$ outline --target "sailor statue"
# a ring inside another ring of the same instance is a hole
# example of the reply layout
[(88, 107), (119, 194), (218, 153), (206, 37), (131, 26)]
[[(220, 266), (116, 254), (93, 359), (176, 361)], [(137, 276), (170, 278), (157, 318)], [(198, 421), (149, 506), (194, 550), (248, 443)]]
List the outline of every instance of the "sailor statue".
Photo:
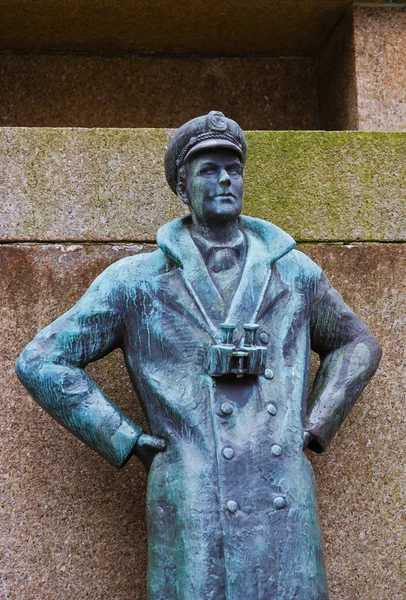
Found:
[[(148, 470), (147, 516), (148, 520), (148, 600), (327, 600), (328, 593), (317, 512), (314, 475), (304, 449), (323, 453), (378, 366), (381, 354), (380, 344), (329, 283), (319, 266), (295, 248), (295, 241), (280, 228), (263, 220), (242, 215), (243, 173), (247, 149), (244, 133), (236, 122), (215, 111), (187, 122), (176, 132), (165, 154), (165, 173), (170, 188), (190, 208), (190, 215), (165, 224), (157, 233), (157, 251), (128, 257), (111, 264), (94, 282), (75, 306), (38, 334), (17, 360), (17, 374), (32, 395), (58, 422), (120, 469), (134, 455), (142, 460)], [(148, 433), (121, 412), (84, 370), (87, 364), (100, 358), (121, 347), (131, 379), (149, 425)], [(320, 356), (320, 366), (309, 395), (311, 349)]]

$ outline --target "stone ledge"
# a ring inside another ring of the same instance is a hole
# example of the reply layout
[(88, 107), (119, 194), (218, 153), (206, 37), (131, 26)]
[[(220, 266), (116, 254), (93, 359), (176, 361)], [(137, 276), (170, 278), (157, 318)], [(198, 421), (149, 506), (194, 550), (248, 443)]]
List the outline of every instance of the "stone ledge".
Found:
[[(0, 128), (0, 168), (4, 173), (0, 187), (0, 241), (120, 241), (141, 242), (155, 239), (156, 231), (163, 223), (182, 214), (181, 202), (170, 192), (164, 180), (163, 155), (174, 130), (155, 129)], [(406, 133), (336, 132), (285, 132), (251, 131), (247, 133), (249, 156), (245, 174), (246, 187), (244, 213), (272, 221), (301, 241), (406, 241), (405, 199), (406, 195)]]
[[(137, 52), (235, 54), (260, 53), (283, 55), (300, 54), (313, 54), (318, 52), (352, 0), (260, 0), (243, 3), (237, 0), (225, 0), (221, 3), (209, 0), (203, 3), (197, 2), (158, 0), (154, 2), (144, 2), (137, 0), (123, 0), (119, 2), (90, 0), (86, 3), (70, 0), (63, 2), (44, 0), (11, 2), (7, 0), (3, 3), (2, 19), (0, 25), (0, 50), (36, 51), (109, 52)], [(374, 4), (383, 0), (368, 0)]]

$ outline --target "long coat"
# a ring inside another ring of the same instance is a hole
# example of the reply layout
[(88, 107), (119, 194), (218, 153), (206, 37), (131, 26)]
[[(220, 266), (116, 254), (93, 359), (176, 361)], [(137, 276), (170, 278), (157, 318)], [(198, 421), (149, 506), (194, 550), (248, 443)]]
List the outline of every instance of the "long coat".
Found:
[[(149, 473), (147, 502), (149, 535), (148, 600), (326, 600), (328, 595), (317, 512), (313, 471), (303, 451), (304, 431), (308, 431), (311, 449), (323, 452), (380, 361), (380, 346), (327, 280), (318, 266), (295, 248), (293, 239), (273, 224), (243, 216), (239, 224), (247, 242), (247, 253), (241, 279), (230, 307), (226, 307), (190, 234), (190, 218), (177, 219), (161, 228), (157, 234), (158, 251), (119, 260), (100, 275), (76, 305), (42, 332), (29, 344), (17, 362), (17, 373), (34, 398), (57, 420), (119, 468), (133, 455), (141, 428), (117, 409), (83, 370), (86, 365), (120, 346), (135, 389), (141, 402), (152, 434), (167, 440), (167, 450), (155, 456)], [(219, 341), (219, 324), (236, 323), (241, 338), (242, 324), (257, 321), (261, 343), (268, 348), (265, 376), (212, 378), (207, 371), (209, 347)], [(319, 353), (322, 362), (312, 391), (308, 399), (310, 348)]]

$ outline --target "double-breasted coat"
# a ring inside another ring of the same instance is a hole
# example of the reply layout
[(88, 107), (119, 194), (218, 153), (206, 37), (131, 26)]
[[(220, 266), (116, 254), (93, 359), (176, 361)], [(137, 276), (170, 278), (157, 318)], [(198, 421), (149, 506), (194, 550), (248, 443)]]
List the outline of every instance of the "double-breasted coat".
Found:
[[(158, 251), (122, 259), (105, 270), (73, 308), (37, 335), (18, 360), (17, 373), (34, 398), (58, 421), (117, 466), (121, 467), (137, 449), (141, 428), (119, 410), (85, 372), (84, 366), (120, 346), (135, 389), (141, 402), (152, 434), (167, 441), (167, 449), (154, 457), (148, 477), (148, 600), (325, 600), (328, 596), (317, 513), (313, 471), (303, 451), (305, 432), (314, 451), (324, 450), (379, 363), (380, 347), (369, 331), (330, 285), (319, 267), (295, 248), (293, 239), (274, 225), (259, 219), (240, 217), (240, 227), (248, 246), (242, 276), (230, 306), (226, 307), (191, 236), (189, 218), (178, 219), (163, 226), (157, 234)], [(241, 338), (243, 323), (258, 322), (260, 342), (268, 348), (265, 376), (212, 378), (207, 371), (209, 347), (219, 341), (219, 324), (234, 323)], [(320, 354), (321, 366), (309, 399), (310, 348)]]

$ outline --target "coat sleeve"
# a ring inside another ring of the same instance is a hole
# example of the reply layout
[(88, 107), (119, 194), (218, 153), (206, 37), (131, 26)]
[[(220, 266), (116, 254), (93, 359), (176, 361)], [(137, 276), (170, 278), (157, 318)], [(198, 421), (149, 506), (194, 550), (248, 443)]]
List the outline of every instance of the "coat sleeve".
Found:
[(366, 326), (345, 303), (342, 297), (329, 283), (323, 272), (319, 280), (317, 292), (312, 312), (310, 325), (311, 331), (311, 348), (320, 356), (320, 366), (309, 398), (305, 424), (308, 437), (308, 447), (315, 452), (323, 452), (327, 447), (358, 398), (378, 367), (382, 353), (380, 345)]
[(16, 363), (17, 375), (34, 399), (54, 418), (81, 440), (94, 449), (118, 468), (122, 467), (133, 453), (142, 429), (123, 414), (108, 398), (83, 369), (87, 364), (104, 356), (121, 345), (122, 321), (119, 308), (120, 302), (120, 292), (115, 275), (116, 271), (110, 267), (96, 279), (85, 294), (74, 307), (40, 332), (21, 354)]

